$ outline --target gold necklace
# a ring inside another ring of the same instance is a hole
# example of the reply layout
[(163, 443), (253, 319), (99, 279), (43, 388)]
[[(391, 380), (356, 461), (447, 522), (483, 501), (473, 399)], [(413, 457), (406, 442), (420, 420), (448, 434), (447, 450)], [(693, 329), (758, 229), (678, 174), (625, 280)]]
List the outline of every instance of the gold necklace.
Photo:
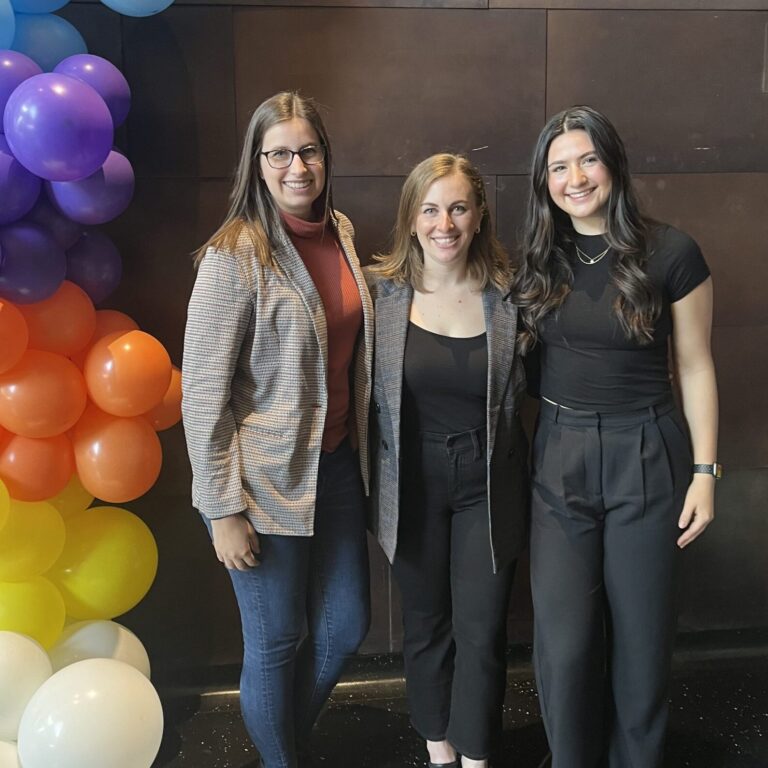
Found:
[(592, 265), (597, 263), (604, 258), (610, 249), (610, 245), (608, 246), (601, 252), (594, 257), (589, 256), (576, 244), (575, 246), (578, 259), (585, 265)]

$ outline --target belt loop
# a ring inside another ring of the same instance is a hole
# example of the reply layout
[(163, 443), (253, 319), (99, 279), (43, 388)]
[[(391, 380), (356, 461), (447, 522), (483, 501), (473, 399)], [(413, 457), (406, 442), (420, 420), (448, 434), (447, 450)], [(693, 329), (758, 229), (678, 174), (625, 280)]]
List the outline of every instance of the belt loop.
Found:
[(649, 419), (650, 423), (655, 423), (657, 418), (657, 406), (652, 405), (648, 407), (649, 415)]
[(472, 435), (473, 451), (473, 459), (476, 460), (481, 457), (480, 446), (480, 442), (477, 430), (472, 430), (471, 435)]
[(561, 409), (560, 405), (555, 405), (554, 420), (555, 423), (558, 423)]

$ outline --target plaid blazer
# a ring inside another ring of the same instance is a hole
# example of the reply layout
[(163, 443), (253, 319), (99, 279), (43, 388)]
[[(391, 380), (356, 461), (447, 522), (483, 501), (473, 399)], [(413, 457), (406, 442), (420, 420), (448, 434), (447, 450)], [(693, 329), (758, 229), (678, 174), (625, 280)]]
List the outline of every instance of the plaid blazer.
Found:
[[(503, 299), (497, 288), (490, 286), (484, 290), (483, 300), (488, 351), (487, 414), (487, 471), (490, 542), (489, 552), (495, 572), (515, 558), (526, 545), (529, 489), (527, 464), (528, 443), (519, 418), (519, 407), (525, 391), (525, 376), (521, 360), (516, 354), (517, 306)], [(401, 406), (405, 344), (413, 291), (410, 285), (399, 285), (366, 269), (365, 273), (375, 306), (375, 341), (374, 386), (371, 413), (371, 477), (369, 525), (391, 563), (396, 553), (399, 512), (401, 444)]]
[[(282, 231), (273, 252), (278, 270), (258, 264), (249, 236), (242, 234), (233, 252), (210, 248), (202, 259), (188, 308), (182, 376), (184, 429), (193, 473), (192, 500), (197, 510), (212, 519), (246, 511), (258, 533), (308, 536), (313, 531), (318, 466), (327, 408), (327, 325), (322, 300), (300, 256), (287, 235)], [(368, 492), (368, 428), (373, 338), (373, 307), (353, 244), (354, 231), (347, 217), (337, 212), (336, 232), (359, 290), (364, 318), (355, 353), (350, 409), (354, 418), (362, 478)]]

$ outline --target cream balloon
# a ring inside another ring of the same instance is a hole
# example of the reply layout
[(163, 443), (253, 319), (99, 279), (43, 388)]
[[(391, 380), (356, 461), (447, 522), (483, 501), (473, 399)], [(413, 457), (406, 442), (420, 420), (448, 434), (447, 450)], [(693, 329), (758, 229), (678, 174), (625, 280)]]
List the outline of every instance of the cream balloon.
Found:
[(19, 759), (24, 768), (135, 768), (150, 768), (159, 750), (163, 728), (163, 714), (159, 696), (147, 678), (130, 665), (111, 659), (89, 659), (72, 664), (57, 672), (44, 683), (32, 697), (21, 719), (18, 736)]
[(95, 658), (109, 658), (126, 663), (135, 668), (150, 679), (150, 664), (148, 655), (143, 645), (137, 636), (127, 628), (116, 622), (104, 620), (76, 622), (66, 627), (56, 644), (49, 652), (54, 672), (79, 661)]
[[(52, 674), (51, 661), (42, 646), (29, 636), (9, 631), (0, 631), (0, 740), (16, 741), (20, 721), (25, 708), (35, 692)], [(0, 768), (4, 766), (3, 758), (0, 758)]]
[(0, 768), (20, 768), (18, 757), (17, 744), (6, 741), (0, 741)]

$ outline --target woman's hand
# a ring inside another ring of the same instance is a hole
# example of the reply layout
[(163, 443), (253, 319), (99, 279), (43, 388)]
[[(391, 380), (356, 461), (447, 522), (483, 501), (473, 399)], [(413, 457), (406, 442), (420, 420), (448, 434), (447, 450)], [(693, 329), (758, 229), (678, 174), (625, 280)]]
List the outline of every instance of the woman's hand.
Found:
[(699, 536), (714, 518), (714, 499), (715, 479), (712, 475), (696, 474), (688, 489), (683, 509), (678, 522), (678, 527), (685, 530), (677, 541), (677, 545), (682, 549)]
[(211, 520), (213, 539), (213, 545), (218, 559), (228, 570), (236, 569), (242, 571), (246, 571), (259, 565), (256, 555), (260, 554), (260, 546), (258, 536), (246, 515), (241, 513)]

